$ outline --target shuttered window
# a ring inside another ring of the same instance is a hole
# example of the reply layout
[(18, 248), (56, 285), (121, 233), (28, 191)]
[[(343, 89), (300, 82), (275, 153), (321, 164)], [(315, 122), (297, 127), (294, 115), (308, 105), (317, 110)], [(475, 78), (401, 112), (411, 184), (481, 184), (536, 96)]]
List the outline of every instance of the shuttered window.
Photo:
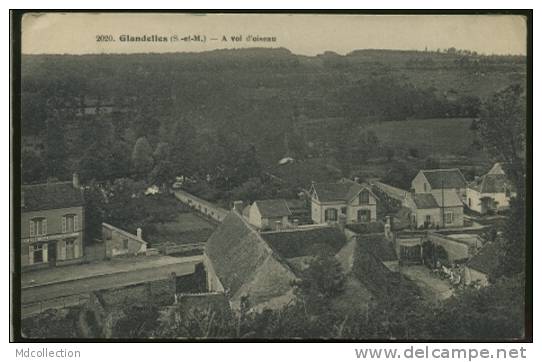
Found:
[(33, 218), (30, 222), (29, 226), (30, 228), (30, 235), (31, 237), (36, 236), (42, 236), (47, 234), (47, 219), (45, 218)]
[(79, 229), (78, 224), (78, 215), (74, 214), (67, 214), (69, 215), (64, 215), (62, 218), (62, 232), (65, 233), (69, 233), (77, 231)]

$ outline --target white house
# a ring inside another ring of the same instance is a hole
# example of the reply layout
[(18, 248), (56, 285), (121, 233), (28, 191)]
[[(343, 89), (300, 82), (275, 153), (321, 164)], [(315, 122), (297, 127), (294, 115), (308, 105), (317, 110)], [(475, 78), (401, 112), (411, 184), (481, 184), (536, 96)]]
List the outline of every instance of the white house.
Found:
[(484, 214), (491, 210), (498, 211), (508, 208), (510, 200), (514, 195), (511, 184), (510, 184), (500, 163), (496, 163), (488, 173), (476, 179), (467, 186), (467, 199), (466, 203), (468, 208), (481, 214)]
[(340, 217), (344, 217), (347, 223), (363, 223), (376, 221), (377, 215), (377, 197), (372, 191), (369, 185), (365, 184), (361, 184), (347, 179), (343, 179), (336, 183), (313, 183), (310, 190), (311, 200), (311, 217), (314, 223), (338, 222)]
[(269, 200), (260, 200), (254, 201), (251, 205), (246, 208), (245, 215), (251, 225), (263, 230), (274, 230), (286, 228), (290, 227), (289, 217), (291, 217), (292, 213), (288, 206), (286, 201), (282, 199), (271, 199)]
[(455, 190), (448, 189), (433, 193), (414, 193), (406, 195), (403, 205), (411, 210), (410, 219), (411, 225), (417, 228), (437, 228), (460, 227), (464, 226), (463, 213), (463, 204)]

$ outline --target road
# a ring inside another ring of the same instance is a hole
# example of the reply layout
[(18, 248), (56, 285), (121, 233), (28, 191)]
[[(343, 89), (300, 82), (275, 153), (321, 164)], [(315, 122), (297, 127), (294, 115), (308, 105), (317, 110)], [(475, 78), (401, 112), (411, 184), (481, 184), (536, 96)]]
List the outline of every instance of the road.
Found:
[[(95, 265), (86, 270), (87, 274), (77, 275), (72, 278), (57, 282), (49, 282), (44, 284), (24, 287), (21, 291), (22, 313), (24, 317), (48, 308), (56, 308), (79, 304), (81, 299), (86, 299), (89, 292), (105, 289), (116, 288), (152, 281), (166, 279), (174, 272), (178, 276), (190, 274), (194, 272), (195, 265), (201, 261), (201, 257), (172, 258), (168, 256), (168, 261), (158, 259), (153, 263), (134, 263), (130, 269), (123, 266), (116, 271), (109, 264), (108, 274), (97, 274)], [(177, 263), (173, 263), (171, 259), (176, 259)], [(74, 270), (74, 266), (69, 266), (70, 270)], [(84, 271), (85, 265), (82, 265)]]

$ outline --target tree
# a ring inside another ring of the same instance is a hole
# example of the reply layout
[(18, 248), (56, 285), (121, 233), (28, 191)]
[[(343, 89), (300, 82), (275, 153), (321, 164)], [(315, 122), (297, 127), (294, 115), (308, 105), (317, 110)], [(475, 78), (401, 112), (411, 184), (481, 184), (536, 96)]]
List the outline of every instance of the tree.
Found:
[(145, 137), (140, 137), (136, 142), (132, 154), (132, 165), (134, 170), (137, 175), (142, 176), (146, 176), (151, 170), (153, 166), (154, 161), (152, 155), (152, 150), (150, 145), (148, 141)]
[(163, 142), (159, 142), (153, 154), (153, 157), (155, 161), (155, 165), (151, 172), (150, 177), (150, 181), (159, 185), (165, 185), (173, 180), (175, 176), (172, 163), (170, 159), (171, 157), (170, 149), (169, 144)]
[(21, 155), (21, 171), (22, 179), (23, 183), (34, 183), (40, 181), (44, 181), (46, 178), (46, 174), (47, 170), (44, 166), (44, 161), (42, 156), (36, 152), (32, 151), (23, 151)]
[(182, 118), (174, 123), (168, 135), (164, 140), (169, 144), (172, 168), (175, 175), (180, 175), (191, 176), (198, 170), (198, 162), (195, 157), (196, 153), (196, 130), (188, 120)]
[(55, 177), (60, 179), (69, 174), (66, 163), (67, 163), (67, 149), (65, 139), (65, 133), (66, 133), (63, 120), (58, 117), (58, 115), (56, 115), (47, 119), (47, 128), (45, 146), (45, 155), (48, 176)]
[(526, 101), (522, 88), (518, 85), (514, 85), (496, 93), (485, 102), (481, 119), (479, 124), (481, 137), (487, 150), (494, 159), (502, 163), (503, 168), (507, 176), (516, 188), (516, 197), (511, 200), (509, 217), (503, 228), (503, 236), (499, 267), (493, 274), (493, 279), (503, 275), (510, 276), (525, 271), (526, 247), (526, 215), (525, 204), (527, 200), (526, 195), (526, 170), (525, 166), (526, 158)]
[(407, 166), (404, 162), (397, 161), (393, 163), (391, 167), (387, 171), (383, 179), (383, 182), (399, 188), (409, 190), (411, 186), (411, 181), (415, 176), (416, 170)]
[(319, 255), (309, 262), (308, 267), (303, 272), (299, 281), (294, 282), (295, 292), (309, 312), (316, 313), (320, 312), (327, 306), (331, 299), (341, 294), (344, 290), (346, 278), (340, 265), (333, 255)]

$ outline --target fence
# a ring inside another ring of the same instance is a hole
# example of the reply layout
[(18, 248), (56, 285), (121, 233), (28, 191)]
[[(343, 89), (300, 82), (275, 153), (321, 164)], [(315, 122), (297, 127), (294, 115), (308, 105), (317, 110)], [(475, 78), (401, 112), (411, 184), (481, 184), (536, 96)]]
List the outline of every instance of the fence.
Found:
[(30, 317), (30, 316), (41, 313), (49, 309), (60, 309), (75, 306), (81, 305), (89, 301), (91, 295), (87, 294), (75, 294), (77, 295), (72, 295), (60, 297), (39, 301), (27, 303), (21, 305), (21, 317), (24, 318)]
[(180, 253), (203, 252), (205, 247), (205, 243), (180, 244), (170, 243), (165, 243), (161, 244), (155, 244), (155, 248), (159, 250), (162, 254), (167, 255)]
[(183, 190), (177, 190), (173, 193), (177, 199), (183, 203), (189, 206), (193, 209), (206, 216), (216, 221), (221, 222), (227, 215), (229, 211), (218, 206), (208, 201), (202, 199), (187, 192)]

